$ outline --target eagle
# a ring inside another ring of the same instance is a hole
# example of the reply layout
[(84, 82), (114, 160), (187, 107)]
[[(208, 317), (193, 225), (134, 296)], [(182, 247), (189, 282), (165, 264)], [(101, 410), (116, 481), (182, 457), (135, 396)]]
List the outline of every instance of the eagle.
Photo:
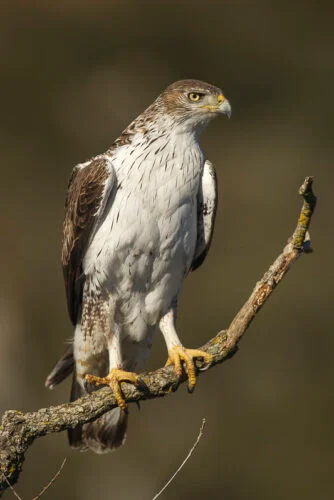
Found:
[(120, 386), (123, 381), (140, 386), (142, 382), (137, 374), (142, 369), (150, 351), (155, 333), (160, 330), (165, 340), (168, 352), (167, 365), (173, 365), (177, 376), (181, 376), (184, 363), (188, 377), (188, 390), (193, 391), (196, 381), (194, 359), (200, 358), (209, 366), (212, 357), (202, 350), (184, 348), (176, 329), (177, 302), (184, 278), (203, 263), (211, 244), (217, 207), (217, 182), (214, 167), (205, 157), (199, 143), (200, 134), (214, 117), (224, 114), (230, 117), (231, 106), (221, 89), (201, 81), (188, 79), (175, 82), (166, 88), (147, 109), (132, 122), (105, 152), (75, 166), (70, 177), (66, 199), (63, 231), (62, 262), (69, 315), (74, 328), (73, 341), (46, 379), (45, 385), (51, 389), (73, 372), (71, 402), (95, 390), (101, 385), (109, 385), (119, 406), (94, 421), (69, 430), (69, 442), (72, 447), (82, 450), (90, 449), (97, 453), (103, 453), (119, 447), (125, 440), (128, 412)]

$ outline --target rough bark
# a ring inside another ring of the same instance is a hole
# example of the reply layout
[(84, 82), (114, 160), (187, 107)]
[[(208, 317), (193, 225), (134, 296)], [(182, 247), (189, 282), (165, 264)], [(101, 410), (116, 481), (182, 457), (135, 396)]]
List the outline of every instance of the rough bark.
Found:
[[(3, 415), (0, 427), (0, 496), (10, 485), (16, 483), (20, 474), (26, 451), (36, 438), (52, 433), (59, 432), (92, 421), (116, 406), (115, 397), (107, 386), (76, 401), (27, 413), (15, 410), (9, 410)], [(292, 265), (302, 253), (307, 253), (311, 251), (308, 230), (311, 219), (317, 201), (312, 190), (313, 177), (307, 177), (299, 191), (304, 200), (295, 231), (282, 252), (259, 281), (248, 299), (237, 314), (227, 329), (221, 331), (204, 345), (200, 349), (209, 353), (214, 357), (210, 368), (228, 359), (236, 353), (239, 341), (258, 312)], [(157, 369), (153, 372), (141, 374), (141, 378), (146, 385), (146, 390), (139, 389), (132, 385), (125, 383), (121, 385), (126, 402), (131, 402), (165, 396), (177, 389), (178, 385), (187, 379), (184, 373), (178, 381), (176, 377), (172, 366)], [(196, 365), (198, 374), (203, 373), (201, 362), (197, 360)]]

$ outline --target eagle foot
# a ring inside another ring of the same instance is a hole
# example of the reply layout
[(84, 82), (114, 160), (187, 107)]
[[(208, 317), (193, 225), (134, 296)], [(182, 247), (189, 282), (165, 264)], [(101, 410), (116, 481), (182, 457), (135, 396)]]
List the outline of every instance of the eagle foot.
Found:
[(178, 345), (169, 350), (168, 355), (169, 356), (165, 366), (174, 365), (174, 370), (177, 377), (180, 378), (182, 374), (182, 362), (184, 362), (186, 366), (188, 377), (188, 391), (193, 393), (196, 383), (196, 368), (194, 362), (194, 358), (202, 358), (205, 363), (209, 366), (212, 361), (212, 356), (209, 354), (203, 351), (195, 349), (187, 349), (181, 345)]
[(117, 404), (123, 411), (127, 411), (127, 405), (122, 393), (121, 388), (121, 382), (127, 382), (133, 384), (138, 387), (141, 387), (143, 383), (139, 377), (136, 373), (126, 371), (121, 369), (113, 368), (110, 372), (106, 377), (99, 377), (94, 375), (86, 374), (85, 378), (86, 382), (97, 385), (109, 385), (116, 399)]

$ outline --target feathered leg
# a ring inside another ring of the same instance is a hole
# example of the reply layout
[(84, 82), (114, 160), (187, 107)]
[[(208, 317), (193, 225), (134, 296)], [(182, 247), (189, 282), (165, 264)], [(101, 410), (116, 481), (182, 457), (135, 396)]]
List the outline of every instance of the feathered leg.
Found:
[(194, 363), (194, 358), (201, 358), (208, 364), (210, 364), (212, 360), (212, 356), (203, 351), (195, 349), (186, 349), (182, 344), (178, 336), (175, 328), (177, 308), (177, 299), (175, 298), (170, 309), (161, 319), (159, 325), (165, 339), (168, 351), (168, 359), (166, 363), (166, 366), (173, 364), (174, 366), (175, 373), (179, 378), (182, 373), (182, 362), (184, 362), (187, 370), (188, 378), (188, 387), (189, 393), (193, 391), (196, 384), (196, 371)]
[(142, 384), (139, 377), (136, 373), (123, 370), (123, 361), (121, 351), (121, 345), (119, 332), (115, 331), (112, 335), (108, 343), (109, 361), (109, 373), (105, 377), (101, 377), (94, 375), (86, 374), (85, 379), (89, 384), (102, 385), (109, 385), (115, 396), (118, 405), (124, 412), (127, 408), (121, 389), (121, 382), (125, 381), (133, 384), (139, 386)]
[[(108, 352), (103, 332), (99, 333), (95, 328), (94, 335), (87, 335), (87, 332), (77, 325), (74, 338), (74, 355), (76, 370), (73, 377), (71, 396), (72, 401), (96, 389), (93, 385), (87, 384), (85, 379), (88, 372), (93, 372), (96, 377), (105, 375), (108, 371), (109, 365)], [(116, 408), (90, 423), (71, 429), (68, 433), (70, 445), (73, 447), (81, 450), (90, 449), (97, 453), (104, 453), (112, 450), (123, 444), (125, 440), (127, 425), (127, 415), (120, 408)]]

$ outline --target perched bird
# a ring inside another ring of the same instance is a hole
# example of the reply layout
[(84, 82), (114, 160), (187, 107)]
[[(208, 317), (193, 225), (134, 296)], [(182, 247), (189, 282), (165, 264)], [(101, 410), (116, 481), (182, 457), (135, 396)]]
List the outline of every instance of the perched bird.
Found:
[(231, 115), (231, 106), (218, 87), (196, 80), (181, 80), (167, 87), (147, 109), (131, 123), (106, 152), (76, 166), (70, 178), (65, 208), (62, 257), (69, 314), (74, 327), (74, 341), (47, 378), (45, 385), (51, 389), (73, 371), (71, 402), (101, 385), (108, 384), (114, 393), (119, 406), (94, 421), (69, 431), (70, 446), (102, 453), (114, 449), (124, 442), (127, 424), (126, 405), (120, 387), (122, 381), (141, 384), (137, 374), (150, 352), (154, 335), (159, 328), (165, 339), (168, 351), (167, 364), (173, 364), (177, 375), (182, 374), (182, 362), (187, 366), (188, 386), (191, 391), (196, 383), (194, 359), (201, 358), (209, 364), (212, 357), (203, 351), (184, 348), (175, 328), (177, 301), (183, 281), (189, 272), (201, 265), (206, 256), (212, 239), (217, 203), (216, 175), (212, 164), (206, 160), (199, 143), (199, 135), (212, 119), (220, 114)]

